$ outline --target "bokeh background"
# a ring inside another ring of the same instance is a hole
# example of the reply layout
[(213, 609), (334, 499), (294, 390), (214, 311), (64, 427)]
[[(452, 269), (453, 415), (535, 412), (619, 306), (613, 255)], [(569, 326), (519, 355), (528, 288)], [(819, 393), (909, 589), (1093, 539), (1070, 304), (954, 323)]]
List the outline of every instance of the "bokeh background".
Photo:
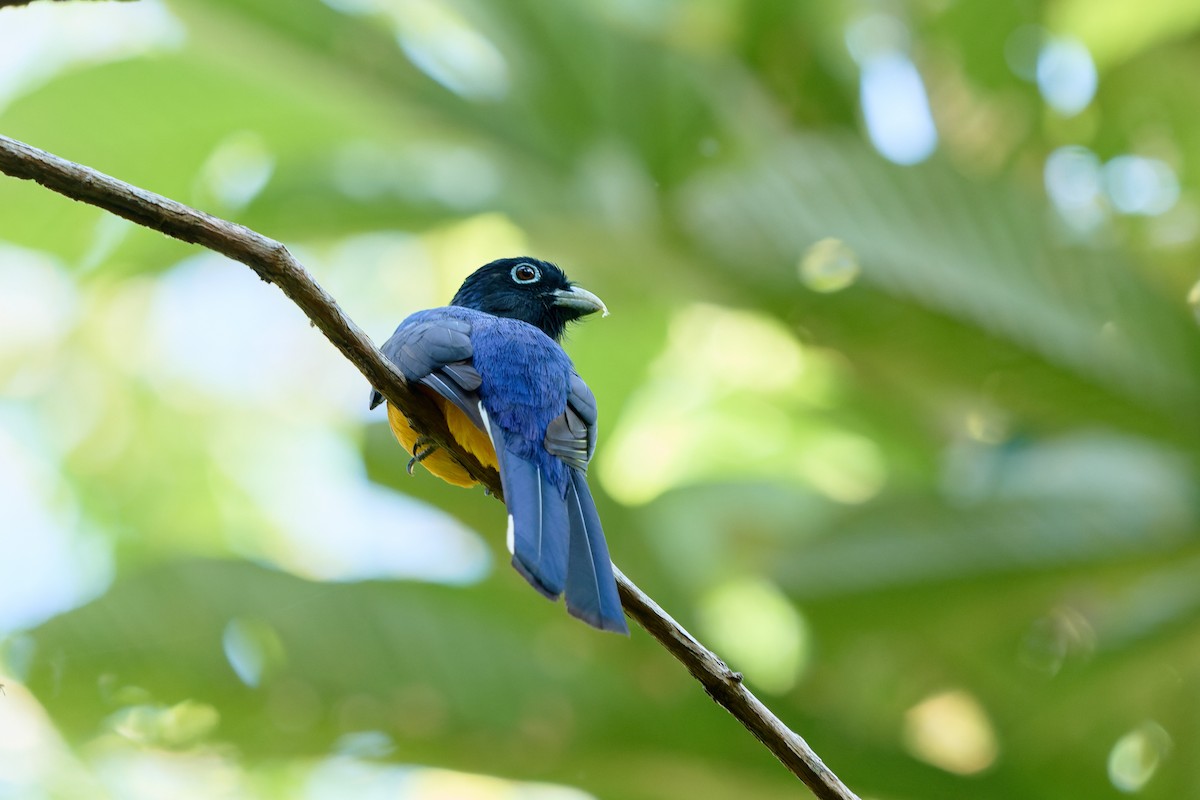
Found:
[[(602, 434), (591, 477), (617, 564), (713, 648), (865, 798), (1200, 798), (1200, 342), (1200, 6), (1192, 0), (794, 2), (790, 0), (144, 0), (49, 3), (0, 10), (0, 132), (281, 238), (378, 342), (410, 311), (445, 303), (467, 272), (496, 256), (530, 253), (556, 261), (614, 311), (573, 329), (567, 346), (601, 401)], [(547, 800), (796, 797), (805, 790), (645, 635), (601, 636), (537, 597), (505, 563), (502, 507), (419, 472), (411, 479), (363, 380), (279, 293), (243, 267), (7, 177), (0, 189), (0, 798), (378, 798)]]

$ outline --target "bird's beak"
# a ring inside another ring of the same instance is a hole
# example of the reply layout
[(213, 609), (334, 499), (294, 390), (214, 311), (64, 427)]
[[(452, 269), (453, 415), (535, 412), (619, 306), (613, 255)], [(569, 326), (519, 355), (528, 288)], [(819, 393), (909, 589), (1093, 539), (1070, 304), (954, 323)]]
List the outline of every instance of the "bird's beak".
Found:
[(609, 316), (609, 311), (601, 299), (594, 294), (580, 287), (573, 287), (566, 290), (557, 290), (553, 292), (554, 298), (553, 305), (570, 309), (576, 312), (579, 317), (597, 312), (601, 312), (604, 317)]

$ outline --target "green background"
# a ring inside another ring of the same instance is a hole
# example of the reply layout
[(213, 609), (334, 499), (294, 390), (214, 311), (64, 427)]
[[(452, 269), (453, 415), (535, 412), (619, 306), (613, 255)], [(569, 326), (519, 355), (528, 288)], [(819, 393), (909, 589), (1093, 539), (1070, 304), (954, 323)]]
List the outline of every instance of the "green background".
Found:
[[(601, 437), (591, 479), (616, 564), (711, 647), (864, 798), (1200, 798), (1200, 505), (1195, 485), (1200, 445), (1200, 85), (1199, 10), (1188, 0), (818, 2), (462, 0), (141, 0), (135, 3), (39, 3), (0, 11), (0, 132), (283, 240), (378, 342), (410, 311), (445, 303), (466, 273), (491, 258), (528, 252), (557, 262), (614, 312), (572, 328), (566, 347), (601, 401)], [(278, 292), (241, 267), (17, 180), (0, 180), (0, 732), (0, 797), (775, 798), (805, 790), (640, 629), (629, 640), (590, 631), (535, 595), (505, 563), (502, 507), (482, 494), (403, 474), (405, 461), (357, 375)], [(862, 99), (881, 52), (915, 67), (924, 93), (872, 121)], [(1047, 52), (1080, 44), (1098, 83), (1081, 110), (1056, 108)], [(938, 137), (929, 157), (892, 164), (870, 138), (921, 117), (925, 101)], [(1121, 188), (1120, 157), (1157, 168), (1150, 183)], [(1129, 210), (1138, 186), (1163, 201)]]

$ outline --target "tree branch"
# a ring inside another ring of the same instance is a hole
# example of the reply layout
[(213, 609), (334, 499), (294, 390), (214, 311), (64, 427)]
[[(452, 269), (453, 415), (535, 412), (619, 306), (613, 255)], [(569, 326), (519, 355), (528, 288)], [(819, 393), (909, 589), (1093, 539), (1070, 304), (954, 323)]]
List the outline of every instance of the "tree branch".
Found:
[[(389, 401), (403, 409), (415, 425), (461, 462), (471, 475), (500, 498), (500, 477), (457, 446), (446, 427), (444, 417), (424, 394), (414, 391), (361, 330), (280, 243), (240, 225), (226, 221), (0, 135), (0, 171), (17, 178), (33, 180), (60, 194), (101, 208), (172, 237), (203, 246), (249, 266), (263, 280), (277, 285)], [(788, 728), (744, 686), (741, 674), (731, 671), (722, 660), (696, 640), (619, 570), (615, 570), (622, 602), (626, 613), (680, 661), (713, 699), (728, 710), (822, 800), (858, 800), (797, 733)]]
[(20, 6), (27, 5), (33, 0), (0, 0), (0, 8), (11, 6)]

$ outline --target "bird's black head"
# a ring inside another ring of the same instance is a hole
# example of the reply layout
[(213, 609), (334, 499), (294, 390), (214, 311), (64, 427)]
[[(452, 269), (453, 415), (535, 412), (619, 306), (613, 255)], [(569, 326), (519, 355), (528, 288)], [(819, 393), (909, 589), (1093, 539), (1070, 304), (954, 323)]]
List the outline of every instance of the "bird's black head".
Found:
[(534, 258), (518, 257), (496, 260), (478, 269), (466, 279), (452, 300), (450, 305), (471, 308), (498, 316), (522, 320), (539, 328), (556, 341), (560, 339), (568, 323), (595, 312), (609, 313), (601, 300), (593, 294), (572, 284), (557, 266)]

